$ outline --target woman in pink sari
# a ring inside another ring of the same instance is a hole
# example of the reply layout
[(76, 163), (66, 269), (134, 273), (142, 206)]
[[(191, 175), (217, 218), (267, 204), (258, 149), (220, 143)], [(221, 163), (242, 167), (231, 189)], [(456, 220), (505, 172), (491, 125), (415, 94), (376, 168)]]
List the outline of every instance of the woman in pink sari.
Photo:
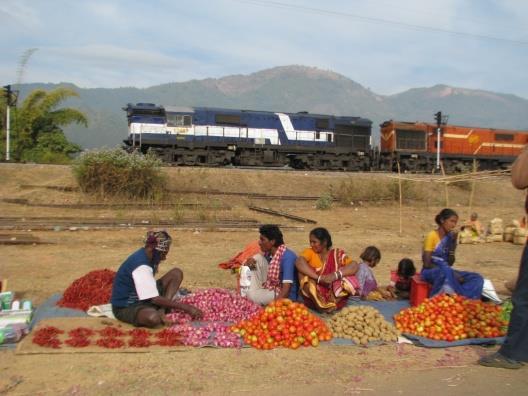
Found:
[(302, 252), (297, 259), (296, 266), (299, 273), (300, 291), (306, 305), (313, 309), (324, 312), (330, 312), (344, 307), (349, 296), (358, 294), (359, 286), (358, 280), (354, 276), (358, 270), (358, 263), (350, 259), (342, 249), (332, 247), (332, 241), (329, 232), (324, 228), (319, 227), (312, 230), (309, 235), (310, 247)]

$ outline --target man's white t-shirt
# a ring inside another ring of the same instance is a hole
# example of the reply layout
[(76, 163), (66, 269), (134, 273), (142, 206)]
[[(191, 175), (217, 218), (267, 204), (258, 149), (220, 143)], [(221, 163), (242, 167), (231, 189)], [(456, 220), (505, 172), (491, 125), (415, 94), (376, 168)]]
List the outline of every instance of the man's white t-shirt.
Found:
[(140, 301), (150, 299), (159, 296), (159, 294), (154, 276), (152, 267), (145, 265), (140, 265), (132, 272), (132, 276), (134, 281), (136, 292)]

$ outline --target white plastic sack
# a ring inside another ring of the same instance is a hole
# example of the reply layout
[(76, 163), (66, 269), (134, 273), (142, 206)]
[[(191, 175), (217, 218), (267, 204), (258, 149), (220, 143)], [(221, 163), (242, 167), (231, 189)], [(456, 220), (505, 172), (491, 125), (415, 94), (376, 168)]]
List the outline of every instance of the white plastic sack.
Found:
[(489, 279), (484, 279), (483, 289), (482, 292), (482, 296), (489, 298), (492, 301), (498, 304), (500, 304), (502, 301), (498, 296), (492, 283)]

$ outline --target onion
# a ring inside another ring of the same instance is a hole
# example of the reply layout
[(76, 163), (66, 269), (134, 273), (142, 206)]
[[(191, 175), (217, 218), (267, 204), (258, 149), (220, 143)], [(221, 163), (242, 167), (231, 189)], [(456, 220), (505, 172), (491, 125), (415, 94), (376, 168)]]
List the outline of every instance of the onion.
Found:
[(202, 324), (195, 323), (191, 325), (191, 316), (181, 311), (174, 311), (166, 316), (174, 325), (170, 327), (171, 330), (180, 333), (182, 344), (190, 346), (213, 346), (231, 348), (240, 348), (243, 343), (241, 337), (230, 330), (230, 324), (246, 319), (261, 311), (261, 307), (249, 300), (231, 291), (217, 288), (200, 290), (190, 295), (183, 297), (180, 301), (186, 304), (192, 305), (200, 309), (203, 313)]

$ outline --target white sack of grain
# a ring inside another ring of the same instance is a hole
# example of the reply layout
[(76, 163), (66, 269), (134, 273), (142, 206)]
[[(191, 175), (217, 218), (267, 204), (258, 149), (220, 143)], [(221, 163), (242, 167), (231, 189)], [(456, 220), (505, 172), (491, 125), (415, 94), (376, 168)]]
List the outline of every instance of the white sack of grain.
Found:
[(502, 235), (503, 233), (503, 223), (502, 219), (498, 218), (494, 218), (489, 222), (488, 226), (488, 230), (489, 234), (496, 235)]

